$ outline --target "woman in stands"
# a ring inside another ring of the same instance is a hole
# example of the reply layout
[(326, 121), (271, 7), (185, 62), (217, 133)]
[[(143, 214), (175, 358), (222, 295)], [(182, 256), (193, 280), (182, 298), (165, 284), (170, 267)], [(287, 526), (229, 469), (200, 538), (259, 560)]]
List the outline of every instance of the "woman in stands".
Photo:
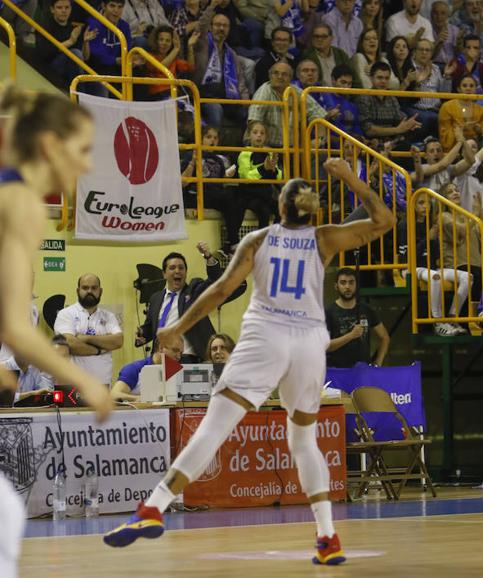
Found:
[(364, 30), (375, 29), (379, 35), (379, 39), (382, 39), (383, 26), (382, 28), (383, 20), (382, 0), (363, 0), (360, 14), (359, 16), (364, 26)]
[[(469, 271), (472, 276), (472, 286), (471, 295), (473, 301), (479, 301), (482, 290), (482, 258), (480, 233), (475, 221), (444, 207), (442, 214), (443, 232), (443, 263), (445, 268), (456, 268), (461, 271)], [(440, 189), (439, 193), (457, 206), (461, 206), (461, 193), (454, 183), (448, 183)], [(473, 201), (472, 212), (482, 220), (483, 214), (481, 199), (480, 195), (475, 195)]]
[[(407, 39), (403, 36), (395, 36), (388, 45), (387, 50), (387, 59), (395, 76), (399, 81), (399, 89), (405, 91), (414, 90), (416, 85), (416, 71), (412, 61), (410, 49)], [(410, 105), (414, 99), (408, 98), (398, 98), (401, 106)]]
[[(81, 390), (86, 401), (95, 408), (102, 418), (110, 411), (111, 403), (108, 391), (100, 382), (55, 352), (47, 339), (31, 324), (30, 313), (32, 278), (32, 264), (41, 242), (46, 216), (42, 200), (45, 195), (58, 191), (71, 191), (78, 177), (90, 168), (93, 131), (93, 124), (89, 112), (75, 105), (63, 96), (24, 93), (11, 86), (3, 91), (0, 100), (0, 113), (7, 117), (3, 138), (8, 156), (5, 160), (8, 164), (0, 173), (0, 340), (29, 363), (50, 374), (62, 383), (75, 383)], [(23, 507), (20, 500), (4, 478), (0, 478), (0, 577), (11, 578), (16, 576), (16, 566), (23, 526)]]
[[(465, 139), (474, 139), (478, 140), (483, 131), (483, 107), (475, 101), (458, 99), (453, 99), (444, 103), (441, 107), (439, 113), (439, 134), (441, 143), (445, 151), (450, 150), (454, 144), (456, 139), (454, 127), (461, 126)], [(458, 81), (457, 92), (463, 94), (477, 94), (477, 86), (475, 78), (470, 74), (466, 74)]]
[[(360, 81), (363, 88), (369, 89), (373, 86), (370, 74), (370, 70), (373, 64), (377, 61), (382, 61), (388, 63), (384, 57), (380, 57), (380, 36), (376, 29), (372, 28), (366, 30), (360, 35), (357, 47), (357, 51), (352, 57), (350, 62), (353, 69)], [(398, 78), (391, 72), (388, 89), (393, 90), (399, 89), (400, 84)]]
[[(469, 287), (469, 274), (464, 271), (459, 271), (452, 268), (440, 268), (439, 223), (433, 221), (431, 205), (426, 195), (420, 195), (415, 204), (416, 232), (416, 273), (417, 279), (428, 283), (431, 299), (431, 317), (436, 318), (442, 317), (442, 303), (441, 280), (455, 282), (455, 292), (452, 303), (447, 316), (452, 317), (459, 316), (460, 312), (468, 297)], [(467, 332), (465, 329), (456, 323), (434, 323), (434, 332), (441, 336), (452, 336)], [(407, 259), (407, 221), (401, 221), (398, 225), (398, 252), (402, 259)]]
[[(162, 25), (153, 29), (148, 38), (148, 50), (151, 55), (164, 66), (169, 69), (175, 78), (181, 73), (188, 75), (194, 71), (195, 63), (194, 46), (199, 37), (199, 33), (194, 31), (189, 38), (187, 44), (187, 60), (178, 58), (181, 46), (178, 34), (170, 26)], [(169, 85), (163, 84), (157, 85), (150, 85), (148, 93), (151, 100), (161, 100), (170, 97), (170, 89)], [(155, 78), (161, 78), (165, 79), (166, 75), (161, 72), (157, 67), (148, 61), (146, 65), (148, 76)]]

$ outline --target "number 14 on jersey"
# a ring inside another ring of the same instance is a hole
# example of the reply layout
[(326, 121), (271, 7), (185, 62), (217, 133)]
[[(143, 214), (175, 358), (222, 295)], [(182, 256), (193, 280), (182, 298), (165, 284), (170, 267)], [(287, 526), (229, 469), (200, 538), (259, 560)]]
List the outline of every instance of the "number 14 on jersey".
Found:
[(294, 294), (295, 299), (301, 299), (302, 295), (305, 294), (305, 289), (303, 285), (304, 277), (305, 261), (298, 259), (297, 266), (296, 282), (294, 286), (289, 286), (288, 283), (290, 263), (290, 259), (283, 259), (272, 257), (270, 260), (270, 265), (273, 265), (273, 272), (271, 284), (270, 295), (272, 297), (276, 297), (278, 293), (288, 293)]

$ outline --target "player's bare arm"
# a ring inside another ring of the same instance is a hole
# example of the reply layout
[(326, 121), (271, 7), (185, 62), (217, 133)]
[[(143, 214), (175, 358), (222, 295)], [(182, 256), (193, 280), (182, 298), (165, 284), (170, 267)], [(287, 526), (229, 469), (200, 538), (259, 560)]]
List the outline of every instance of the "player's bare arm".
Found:
[(207, 315), (219, 305), (223, 303), (231, 294), (246, 278), (253, 268), (254, 256), (268, 232), (268, 228), (249, 234), (241, 241), (232, 260), (222, 276), (205, 290), (195, 302), (174, 325), (156, 332), (161, 344), (172, 340), (175, 336), (182, 335), (201, 319)]
[[(107, 389), (96, 379), (90, 376), (79, 367), (57, 354), (48, 341), (31, 323), (30, 316), (32, 261), (41, 241), (44, 218), (44, 209), (39, 199), (21, 184), (4, 188), (6, 198), (16, 198), (16, 204), (2, 205), (3, 214), (0, 216), (4, 226), (0, 248), (0, 338), (16, 353), (33, 365), (55, 377), (59, 382), (76, 383), (82, 392), (86, 401), (97, 410), (99, 416), (104, 419), (110, 411), (111, 401)], [(16, 196), (9, 194), (13, 188)]]
[(359, 197), (370, 218), (341, 225), (324, 225), (318, 228), (316, 233), (320, 252), (325, 266), (329, 264), (332, 258), (338, 253), (359, 247), (379, 238), (393, 227), (395, 219), (391, 211), (384, 203), (377, 193), (373, 191), (369, 185), (359, 179), (353, 172), (349, 164), (342, 159), (330, 159), (324, 163), (324, 167), (328, 174), (342, 181)]

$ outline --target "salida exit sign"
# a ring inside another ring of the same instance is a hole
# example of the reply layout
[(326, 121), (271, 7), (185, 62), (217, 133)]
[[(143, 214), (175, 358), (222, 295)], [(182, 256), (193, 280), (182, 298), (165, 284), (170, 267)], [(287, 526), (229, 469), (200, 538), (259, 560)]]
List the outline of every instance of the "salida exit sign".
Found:
[(61, 272), (65, 271), (66, 266), (65, 257), (44, 257), (43, 262), (43, 270), (51, 272), (54, 271)]
[(65, 251), (65, 240), (55, 239), (44, 239), (42, 242), (40, 249), (46, 251)]

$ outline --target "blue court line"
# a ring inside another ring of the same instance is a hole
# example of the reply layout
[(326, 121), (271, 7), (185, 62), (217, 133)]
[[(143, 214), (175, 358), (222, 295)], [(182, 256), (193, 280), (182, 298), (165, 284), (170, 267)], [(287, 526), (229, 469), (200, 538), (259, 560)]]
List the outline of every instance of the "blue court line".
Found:
[[(286, 506), (281, 507), (232, 509), (226, 510), (211, 510), (196, 512), (176, 512), (165, 515), (166, 529), (174, 530), (289, 523), (312, 522), (313, 516), (309, 506)], [(483, 513), (483, 498), (468, 498), (464, 499), (431, 499), (420, 501), (342, 503), (333, 505), (334, 520), (367, 519), (383, 519), (405, 517), (420, 517), (461, 514)], [(29, 538), (42, 537), (88, 535), (105, 533), (126, 520), (128, 515), (113, 515), (94, 518), (76, 518), (53, 522), (49, 519), (28, 520), (26, 527), (25, 537)]]

